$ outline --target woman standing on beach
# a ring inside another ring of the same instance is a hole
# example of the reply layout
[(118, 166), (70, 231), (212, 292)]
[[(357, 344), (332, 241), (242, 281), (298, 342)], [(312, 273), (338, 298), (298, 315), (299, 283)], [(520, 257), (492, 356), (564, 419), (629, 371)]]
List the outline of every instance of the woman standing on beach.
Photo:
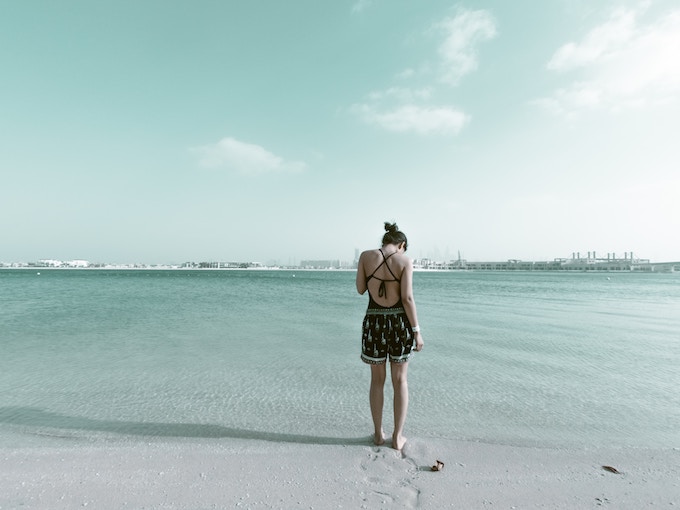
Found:
[(401, 451), (406, 441), (403, 432), (408, 406), (408, 394), (407, 375), (408, 363), (412, 350), (421, 351), (424, 344), (418, 323), (412, 288), (413, 263), (405, 254), (408, 245), (406, 235), (398, 229), (397, 224), (385, 222), (385, 232), (380, 249), (364, 251), (359, 257), (356, 280), (357, 291), (362, 295), (368, 290), (369, 302), (362, 328), (362, 360), (371, 365), (371, 378), (369, 400), (375, 430), (374, 441), (376, 445), (384, 445), (385, 439), (382, 424), (386, 363), (389, 358), (391, 376), (394, 393), (394, 431), (392, 437), (392, 447)]

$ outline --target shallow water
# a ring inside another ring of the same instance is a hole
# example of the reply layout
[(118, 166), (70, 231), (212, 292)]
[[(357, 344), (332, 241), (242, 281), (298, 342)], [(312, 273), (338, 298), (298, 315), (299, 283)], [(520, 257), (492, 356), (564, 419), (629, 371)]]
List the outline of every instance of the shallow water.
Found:
[[(359, 359), (361, 321), (367, 298), (354, 292), (354, 272), (292, 271), (203, 271), (39, 270), (0, 270), (0, 445), (40, 445), (58, 442), (133, 442), (156, 437), (165, 440), (232, 437), (308, 442), (346, 442), (364, 439), (372, 429), (367, 399), (369, 369)], [(680, 340), (680, 278), (677, 274), (518, 272), (417, 272), (413, 281), (426, 348), (409, 363), (410, 406), (406, 435), (478, 440), (511, 444), (550, 446), (680, 446)], [(391, 392), (388, 386), (385, 413), (388, 430), (391, 423)]]

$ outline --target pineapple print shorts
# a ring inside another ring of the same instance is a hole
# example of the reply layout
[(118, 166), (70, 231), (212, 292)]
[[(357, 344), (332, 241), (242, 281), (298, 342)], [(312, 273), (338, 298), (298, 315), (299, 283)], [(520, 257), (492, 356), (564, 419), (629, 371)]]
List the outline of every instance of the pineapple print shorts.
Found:
[(369, 306), (362, 324), (362, 351), (361, 358), (365, 363), (374, 364), (384, 364), (388, 360), (393, 363), (403, 363), (409, 360), (414, 344), (414, 337), (410, 323), (402, 306), (386, 308)]

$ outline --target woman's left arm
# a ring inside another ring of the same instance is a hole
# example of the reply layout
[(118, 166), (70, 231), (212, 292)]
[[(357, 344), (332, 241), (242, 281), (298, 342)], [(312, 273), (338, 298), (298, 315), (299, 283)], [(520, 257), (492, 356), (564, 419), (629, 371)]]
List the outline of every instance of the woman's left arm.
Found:
[(418, 325), (417, 315), (415, 301), (413, 294), (412, 280), (413, 274), (413, 269), (412, 262), (409, 258), (401, 275), (401, 296), (405, 311), (410, 322), (414, 326)]
[(406, 314), (412, 327), (417, 327), (417, 329), (414, 333), (416, 344), (415, 350), (418, 351), (422, 350), (424, 342), (419, 326), (415, 301), (413, 294), (412, 280), (413, 276), (413, 268), (412, 261), (409, 259), (402, 273), (401, 282), (401, 295), (404, 308)]

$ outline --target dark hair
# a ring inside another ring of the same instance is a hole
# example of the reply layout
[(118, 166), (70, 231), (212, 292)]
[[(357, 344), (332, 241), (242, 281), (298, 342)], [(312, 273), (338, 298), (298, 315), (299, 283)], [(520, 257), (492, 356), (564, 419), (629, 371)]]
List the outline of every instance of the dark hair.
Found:
[(382, 241), (383, 245), (388, 244), (395, 244), (406, 243), (404, 248), (406, 252), (408, 246), (408, 242), (405, 234), (398, 230), (398, 226), (394, 223), (385, 222), (384, 227), (386, 232), (383, 237)]

